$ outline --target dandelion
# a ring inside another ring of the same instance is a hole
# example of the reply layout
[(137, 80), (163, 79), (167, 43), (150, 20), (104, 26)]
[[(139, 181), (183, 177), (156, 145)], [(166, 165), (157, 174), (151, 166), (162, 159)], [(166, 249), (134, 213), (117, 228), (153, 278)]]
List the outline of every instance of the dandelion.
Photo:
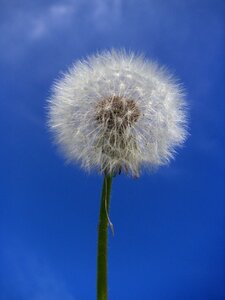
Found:
[(107, 228), (110, 221), (108, 215), (112, 177), (122, 172), (137, 178), (144, 167), (152, 169), (168, 163), (173, 157), (178, 145), (182, 145), (187, 136), (186, 125), (186, 115), (185, 102), (181, 88), (167, 71), (155, 63), (134, 54), (113, 50), (88, 57), (86, 60), (76, 62), (69, 70), (54, 86), (52, 96), (49, 102), (49, 126), (55, 136), (56, 141), (69, 161), (79, 163), (86, 170), (96, 169), (105, 176), (103, 185), (99, 227), (98, 260), (98, 300), (107, 300)]

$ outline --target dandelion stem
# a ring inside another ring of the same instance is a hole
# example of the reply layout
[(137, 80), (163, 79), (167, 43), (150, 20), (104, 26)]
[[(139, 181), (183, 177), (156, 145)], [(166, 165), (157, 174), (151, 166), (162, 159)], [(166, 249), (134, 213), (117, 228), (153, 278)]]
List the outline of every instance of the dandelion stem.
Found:
[(103, 183), (101, 201), (100, 212), (99, 217), (98, 238), (98, 242), (97, 265), (97, 300), (108, 300), (107, 291), (107, 252), (108, 230), (108, 223), (109, 225), (108, 216), (110, 200), (110, 196), (112, 183), (112, 175), (105, 175)]

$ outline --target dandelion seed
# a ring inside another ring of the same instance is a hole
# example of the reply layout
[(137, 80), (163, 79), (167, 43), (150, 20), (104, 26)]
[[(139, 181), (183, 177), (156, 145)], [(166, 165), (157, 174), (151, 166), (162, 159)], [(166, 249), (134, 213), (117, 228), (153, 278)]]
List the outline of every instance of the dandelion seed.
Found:
[(142, 167), (146, 166), (152, 168), (168, 163), (173, 156), (177, 146), (181, 145), (186, 137), (186, 117), (185, 102), (180, 88), (171, 75), (154, 63), (132, 53), (128, 54), (123, 51), (108, 51), (90, 57), (83, 61), (78, 61), (54, 86), (49, 106), (49, 125), (55, 135), (56, 141), (63, 150), (68, 160), (82, 163), (82, 167), (89, 170), (96, 167), (101, 173), (116, 174), (122, 172), (129, 173), (133, 176), (138, 176)]

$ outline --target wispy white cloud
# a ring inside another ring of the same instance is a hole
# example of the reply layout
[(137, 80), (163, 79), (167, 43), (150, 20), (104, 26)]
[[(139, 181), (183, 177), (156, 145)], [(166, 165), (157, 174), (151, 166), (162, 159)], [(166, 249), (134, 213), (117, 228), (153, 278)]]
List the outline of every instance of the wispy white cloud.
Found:
[(31, 10), (25, 11), (27, 10), (20, 11), (15, 19), (12, 25), (13, 30), (17, 31), (17, 24), (19, 21), (23, 30), (21, 33), (25, 35), (25, 38), (32, 39), (39, 39), (43, 37), (60, 27), (62, 29), (70, 23), (73, 16), (75, 12), (75, 6), (68, 4), (55, 4), (39, 11)]
[(59, 28), (62, 30), (69, 25), (76, 22), (78, 16), (82, 16), (87, 17), (83, 20), (93, 21), (93, 26), (99, 27), (99, 25), (109, 23), (119, 19), (121, 14), (121, 0), (109, 0), (111, 1), (98, 0), (84, 1), (78, 0), (76, 1), (50, 5), (46, 7), (27, 9), (26, 7), (15, 10), (9, 13), (9, 18), (2, 23), (0, 27), (0, 32), (4, 33), (6, 37), (8, 32), (11, 37), (17, 34), (23, 38), (38, 39), (44, 36), (53, 30)]
[(123, 0), (107, 0), (109, 1), (103, 0), (94, 0), (94, 8), (92, 12), (92, 18), (96, 27), (104, 29), (104, 28), (112, 25), (112, 23), (117, 22), (120, 20), (121, 16), (122, 8), (121, 9), (122, 1)]
[(64, 29), (63, 28), (65, 27), (70, 23), (73, 16), (75, 12), (75, 8), (73, 5), (67, 4), (56, 4), (49, 6), (49, 8), (45, 10), (47, 11), (42, 12), (34, 18), (33, 19), (32, 13), (29, 17), (29, 21), (31, 25), (28, 35), (31, 39), (38, 39), (58, 28)]
[(0, 22), (0, 35), (4, 46), (1, 49), (1, 55), (16, 61), (21, 55), (26, 53), (30, 46), (45, 41), (45, 39), (54, 40), (59, 32), (65, 33), (65, 39), (69, 38), (74, 29), (80, 33), (72, 36), (74, 43), (79, 44), (82, 32), (82, 28), (87, 28), (84, 26), (90, 26), (90, 33), (107, 30), (116, 24), (118, 24), (121, 17), (121, 5), (123, 0), (86, 0), (74, 0), (76, 1), (68, 0), (61, 3), (49, 4), (32, 7), (20, 7), (9, 10), (5, 19)]
[(74, 18), (76, 5), (64, 4), (55, 4), (46, 7), (28, 8), (24, 7), (9, 11), (6, 18), (0, 22), (0, 41), (2, 45), (1, 50), (1, 57), (4, 59), (10, 60), (13, 64), (21, 58), (21, 55), (27, 54), (31, 46), (35, 43), (43, 42), (45, 38), (50, 39), (54, 38), (54, 32), (66, 30)]

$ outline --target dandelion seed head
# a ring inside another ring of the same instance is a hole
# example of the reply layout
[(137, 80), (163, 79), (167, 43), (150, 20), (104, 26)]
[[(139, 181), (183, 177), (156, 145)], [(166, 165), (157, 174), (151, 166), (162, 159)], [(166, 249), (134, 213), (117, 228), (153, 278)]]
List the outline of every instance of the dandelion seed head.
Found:
[(60, 146), (69, 161), (79, 162), (83, 168), (89, 170), (96, 168), (101, 172), (109, 174), (116, 174), (122, 171), (133, 176), (138, 176), (142, 167), (146, 166), (152, 168), (168, 163), (174, 155), (177, 146), (181, 146), (187, 137), (186, 122), (186, 107), (184, 97), (180, 87), (169, 73), (155, 63), (134, 54), (112, 50), (88, 57), (86, 60), (76, 62), (62, 78), (57, 81), (53, 88), (52, 96), (49, 101), (49, 126), (55, 136), (55, 140)]

